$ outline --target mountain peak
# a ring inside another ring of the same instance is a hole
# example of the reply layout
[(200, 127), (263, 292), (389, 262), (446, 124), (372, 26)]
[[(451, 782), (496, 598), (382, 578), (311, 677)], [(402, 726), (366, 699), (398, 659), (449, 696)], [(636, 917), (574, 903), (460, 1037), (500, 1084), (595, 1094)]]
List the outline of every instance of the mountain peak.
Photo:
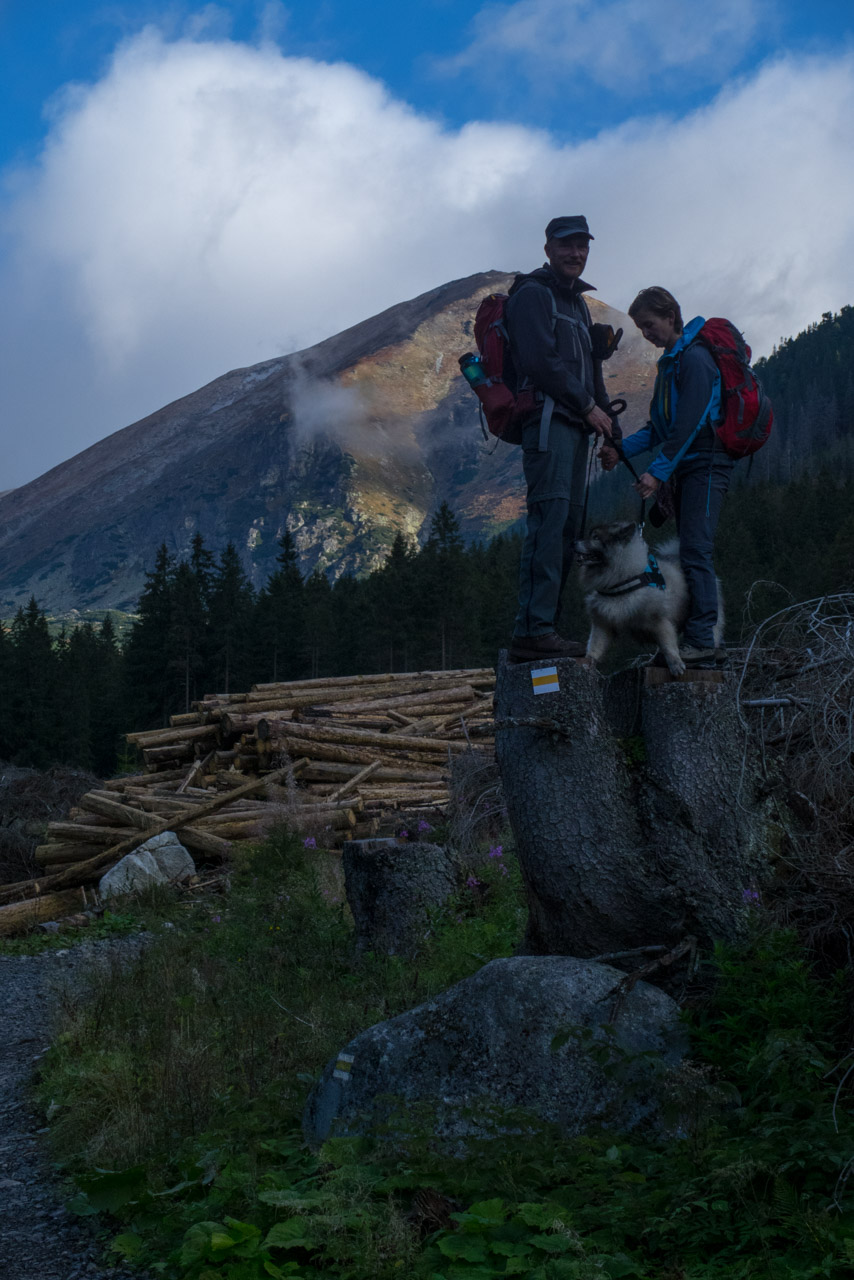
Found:
[[(481, 296), (509, 289), (514, 274), (491, 271), (451, 282), (388, 309), (305, 350), (232, 371), (95, 444), (21, 488), (0, 495), (0, 612), (7, 616), (33, 594), (48, 610), (133, 608), (159, 543), (184, 556), (197, 532), (214, 551), (233, 541), (257, 586), (270, 575), (284, 528), (294, 533), (303, 571), (366, 572), (382, 563), (397, 531), (417, 538), (439, 502), (447, 499), (459, 515), (466, 536), (488, 536), (512, 525), (525, 510), (519, 449), (483, 444), (475, 399), (458, 373), (457, 356), (473, 346), (473, 318)], [(654, 353), (639, 340), (625, 317), (592, 298), (594, 316), (627, 328), (622, 347), (606, 368), (608, 388), (645, 411), (654, 369)]]

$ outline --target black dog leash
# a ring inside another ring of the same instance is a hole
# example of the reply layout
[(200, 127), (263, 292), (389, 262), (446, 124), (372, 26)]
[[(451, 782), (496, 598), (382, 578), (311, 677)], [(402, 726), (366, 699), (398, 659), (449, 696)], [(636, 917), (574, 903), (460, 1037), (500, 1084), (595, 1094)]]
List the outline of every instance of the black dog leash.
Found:
[[(640, 477), (625, 454), (622, 443), (623, 439), (622, 432), (619, 422), (619, 416), (627, 409), (627, 401), (623, 398), (618, 398), (611, 401), (607, 411), (612, 419), (612, 432), (611, 443), (617, 454), (619, 460), (627, 467), (635, 481), (639, 483)], [(642, 531), (645, 523), (646, 503), (642, 497), (640, 503), (639, 525)]]

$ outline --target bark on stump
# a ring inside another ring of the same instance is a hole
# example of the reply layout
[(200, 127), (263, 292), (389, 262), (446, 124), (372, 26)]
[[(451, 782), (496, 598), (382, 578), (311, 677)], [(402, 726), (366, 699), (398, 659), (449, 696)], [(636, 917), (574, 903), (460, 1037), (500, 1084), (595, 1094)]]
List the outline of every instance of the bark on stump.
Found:
[[(529, 901), (527, 952), (588, 957), (659, 943), (675, 943), (691, 932), (704, 942), (738, 936), (747, 921), (742, 892), (762, 877), (764, 823), (749, 761), (745, 768), (732, 686), (682, 683), (647, 688), (635, 683), (639, 713), (633, 726), (625, 698), (615, 724), (607, 681), (571, 660), (556, 662), (559, 691), (536, 694), (531, 676), (544, 664), (509, 664), (502, 653), (496, 689), (496, 755)], [(626, 743), (626, 730), (635, 727), (641, 731), (647, 761), (639, 761), (639, 742)]]
[(343, 847), (343, 863), (346, 895), (354, 920), (358, 949), (395, 954), (413, 954), (422, 942), (429, 923), (430, 911), (442, 905), (458, 887), (459, 866), (453, 854), (443, 847), (423, 842), (401, 844), (393, 839), (348, 840)]

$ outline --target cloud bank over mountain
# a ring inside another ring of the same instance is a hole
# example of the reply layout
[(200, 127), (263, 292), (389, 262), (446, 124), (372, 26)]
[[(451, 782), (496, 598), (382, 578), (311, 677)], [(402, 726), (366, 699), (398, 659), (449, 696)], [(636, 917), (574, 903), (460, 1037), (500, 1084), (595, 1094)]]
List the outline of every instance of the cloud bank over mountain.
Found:
[(576, 145), (558, 145), (548, 134), (513, 125), (476, 123), (452, 131), (391, 97), (382, 84), (353, 66), (289, 57), (271, 42), (255, 46), (206, 37), (168, 41), (151, 27), (122, 45), (97, 84), (72, 86), (51, 104), (50, 136), (37, 167), (6, 175), (2, 209), (4, 307), (0, 331), (3, 414), (10, 440), (0, 488), (22, 483), (108, 433), (230, 369), (306, 346), (405, 298), (482, 269), (530, 269), (541, 261), (542, 227), (554, 213), (586, 211), (596, 236), (587, 273), (603, 299), (623, 309), (639, 287), (660, 282), (675, 291), (687, 313), (726, 314), (737, 320), (759, 352), (826, 311), (854, 301), (854, 141), (854, 56), (778, 59), (724, 89), (710, 105), (684, 118), (640, 118)]

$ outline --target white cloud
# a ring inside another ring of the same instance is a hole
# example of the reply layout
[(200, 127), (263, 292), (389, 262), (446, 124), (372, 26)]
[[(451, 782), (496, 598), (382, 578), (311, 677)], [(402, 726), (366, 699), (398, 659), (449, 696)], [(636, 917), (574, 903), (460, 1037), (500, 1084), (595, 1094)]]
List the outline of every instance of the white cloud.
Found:
[(443, 65), (454, 72), (477, 66), (494, 79), (497, 60), (508, 77), (533, 77), (543, 91), (551, 87), (562, 92), (592, 83), (625, 95), (656, 81), (665, 105), (674, 72), (703, 83), (721, 83), (754, 43), (761, 23), (773, 12), (772, 0), (720, 0), (709, 6), (681, 0), (517, 0), (512, 4), (488, 3), (473, 17), (471, 43), (465, 51)]
[(588, 272), (603, 299), (623, 308), (641, 286), (663, 282), (681, 298), (685, 312), (730, 315), (760, 351), (826, 311), (854, 300), (852, 117), (854, 110), (854, 59), (850, 56), (775, 63), (734, 85), (707, 108), (682, 120), (640, 120), (573, 147), (521, 127), (475, 123), (449, 131), (391, 98), (382, 85), (353, 67), (286, 57), (268, 43), (258, 48), (217, 40), (167, 42), (150, 29), (121, 47), (101, 82), (72, 90), (56, 105), (50, 138), (38, 166), (11, 179), (5, 197), (0, 354), (4, 421), (9, 425), (0, 490), (30, 478), (108, 433), (228, 370), (307, 345), (408, 297), (478, 270), (530, 268), (541, 262), (542, 227), (553, 214), (586, 211), (596, 236)]

